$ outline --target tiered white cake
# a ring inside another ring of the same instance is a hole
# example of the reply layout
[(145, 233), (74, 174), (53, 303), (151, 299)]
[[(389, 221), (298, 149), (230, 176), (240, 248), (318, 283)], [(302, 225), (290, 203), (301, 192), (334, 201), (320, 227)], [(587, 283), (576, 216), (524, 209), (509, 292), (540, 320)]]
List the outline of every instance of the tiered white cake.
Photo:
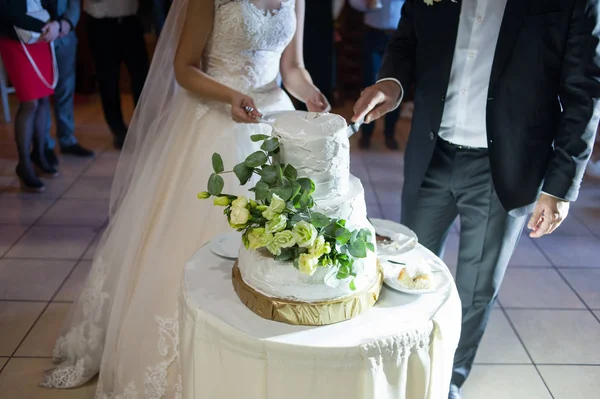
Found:
[[(349, 169), (349, 145), (346, 120), (340, 116), (333, 114), (320, 114), (297, 111), (277, 113), (273, 126), (273, 133), (279, 140), (281, 149), (276, 162), (293, 165), (298, 170), (298, 176), (312, 179), (315, 183), (315, 191), (313, 195), (315, 202), (315, 210), (331, 218), (347, 220), (347, 228), (354, 229), (369, 228), (373, 233), (373, 241), (375, 236), (373, 229), (367, 219), (363, 186), (358, 178), (351, 175)], [(354, 281), (354, 291), (351, 287), (350, 279), (338, 280), (331, 272), (331, 268), (319, 268), (313, 276), (303, 274), (290, 262), (277, 261), (256, 251), (241, 247), (238, 265), (243, 280), (248, 286), (269, 297), (309, 303), (335, 300), (345, 298), (372, 288), (379, 277), (376, 254), (369, 251), (367, 258), (355, 260), (354, 267), (357, 275)]]

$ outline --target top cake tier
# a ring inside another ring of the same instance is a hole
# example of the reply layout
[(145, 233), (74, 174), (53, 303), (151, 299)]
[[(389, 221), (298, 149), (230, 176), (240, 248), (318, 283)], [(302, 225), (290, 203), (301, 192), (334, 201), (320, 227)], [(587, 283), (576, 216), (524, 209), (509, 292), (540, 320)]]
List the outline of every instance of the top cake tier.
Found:
[(299, 177), (307, 177), (313, 180), (315, 184), (315, 191), (313, 195), (315, 199), (340, 196), (346, 193), (349, 188), (349, 142), (347, 132), (347, 124), (344, 118), (338, 115), (329, 113), (316, 113), (300, 111), (290, 111), (276, 114), (273, 126), (274, 134), (280, 140), (281, 148), (277, 161), (283, 164), (291, 164), (297, 169)]

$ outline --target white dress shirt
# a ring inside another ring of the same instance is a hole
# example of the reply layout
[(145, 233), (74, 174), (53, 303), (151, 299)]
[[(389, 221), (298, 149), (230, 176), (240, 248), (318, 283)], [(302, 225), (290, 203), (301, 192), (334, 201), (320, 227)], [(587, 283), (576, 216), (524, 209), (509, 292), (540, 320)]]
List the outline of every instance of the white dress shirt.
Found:
[(405, 0), (382, 0), (382, 8), (373, 10), (368, 9), (367, 4), (369, 0), (349, 0), (350, 5), (357, 10), (365, 13), (364, 20), (365, 25), (375, 29), (384, 30), (395, 30), (398, 26), (401, 15), (401, 10)]
[(84, 0), (84, 9), (86, 13), (93, 17), (98, 19), (105, 18), (121, 18), (136, 15), (139, 5), (138, 0)]
[(496, 46), (507, 0), (463, 0), (451, 72), (439, 134), (442, 139), (457, 145), (479, 148), (487, 148), (486, 117), (487, 95)]

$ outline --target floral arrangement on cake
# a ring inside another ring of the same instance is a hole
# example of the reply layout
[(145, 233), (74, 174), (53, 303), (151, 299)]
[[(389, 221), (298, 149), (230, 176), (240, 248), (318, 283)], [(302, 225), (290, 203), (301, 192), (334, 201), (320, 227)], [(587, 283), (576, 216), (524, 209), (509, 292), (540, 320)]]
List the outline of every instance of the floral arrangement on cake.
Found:
[[(215, 153), (212, 158), (213, 173), (209, 178), (207, 190), (198, 194), (198, 199), (207, 199), (214, 197), (214, 205), (224, 207), (224, 213), (231, 227), (242, 233), (243, 243), (247, 249), (258, 250), (265, 250), (278, 261), (293, 261), (294, 266), (302, 273), (311, 276), (316, 272), (318, 267), (328, 267), (338, 280), (351, 278), (350, 287), (354, 289), (353, 277), (355, 277), (354, 263), (356, 259), (366, 258), (368, 251), (375, 251), (370, 229), (351, 230), (347, 228), (345, 220), (333, 219), (312, 210), (314, 203), (312, 196), (315, 189), (315, 183), (307, 178), (298, 178), (296, 169), (291, 165), (284, 165), (271, 162), (272, 157), (279, 153), (279, 141), (275, 138), (265, 135), (255, 135), (251, 137), (253, 142), (262, 142), (261, 150), (253, 153), (230, 171), (225, 171), (222, 158), (219, 154)], [(254, 193), (255, 200), (223, 193), (224, 181), (222, 174), (235, 173), (241, 185), (246, 185), (255, 175), (261, 179), (249, 190)]]

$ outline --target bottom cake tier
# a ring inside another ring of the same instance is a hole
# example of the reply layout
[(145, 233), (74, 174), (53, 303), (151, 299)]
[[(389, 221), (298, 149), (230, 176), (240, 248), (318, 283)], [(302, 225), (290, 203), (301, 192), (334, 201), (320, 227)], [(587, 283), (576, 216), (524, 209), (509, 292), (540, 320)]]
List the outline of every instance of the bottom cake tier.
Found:
[(371, 286), (343, 298), (319, 302), (299, 302), (267, 296), (257, 291), (244, 282), (237, 261), (232, 269), (232, 282), (235, 290), (242, 303), (259, 316), (269, 320), (295, 325), (319, 326), (333, 324), (351, 319), (367, 311), (374, 306), (379, 297), (383, 282), (383, 274), (378, 264), (377, 271), (377, 277)]

